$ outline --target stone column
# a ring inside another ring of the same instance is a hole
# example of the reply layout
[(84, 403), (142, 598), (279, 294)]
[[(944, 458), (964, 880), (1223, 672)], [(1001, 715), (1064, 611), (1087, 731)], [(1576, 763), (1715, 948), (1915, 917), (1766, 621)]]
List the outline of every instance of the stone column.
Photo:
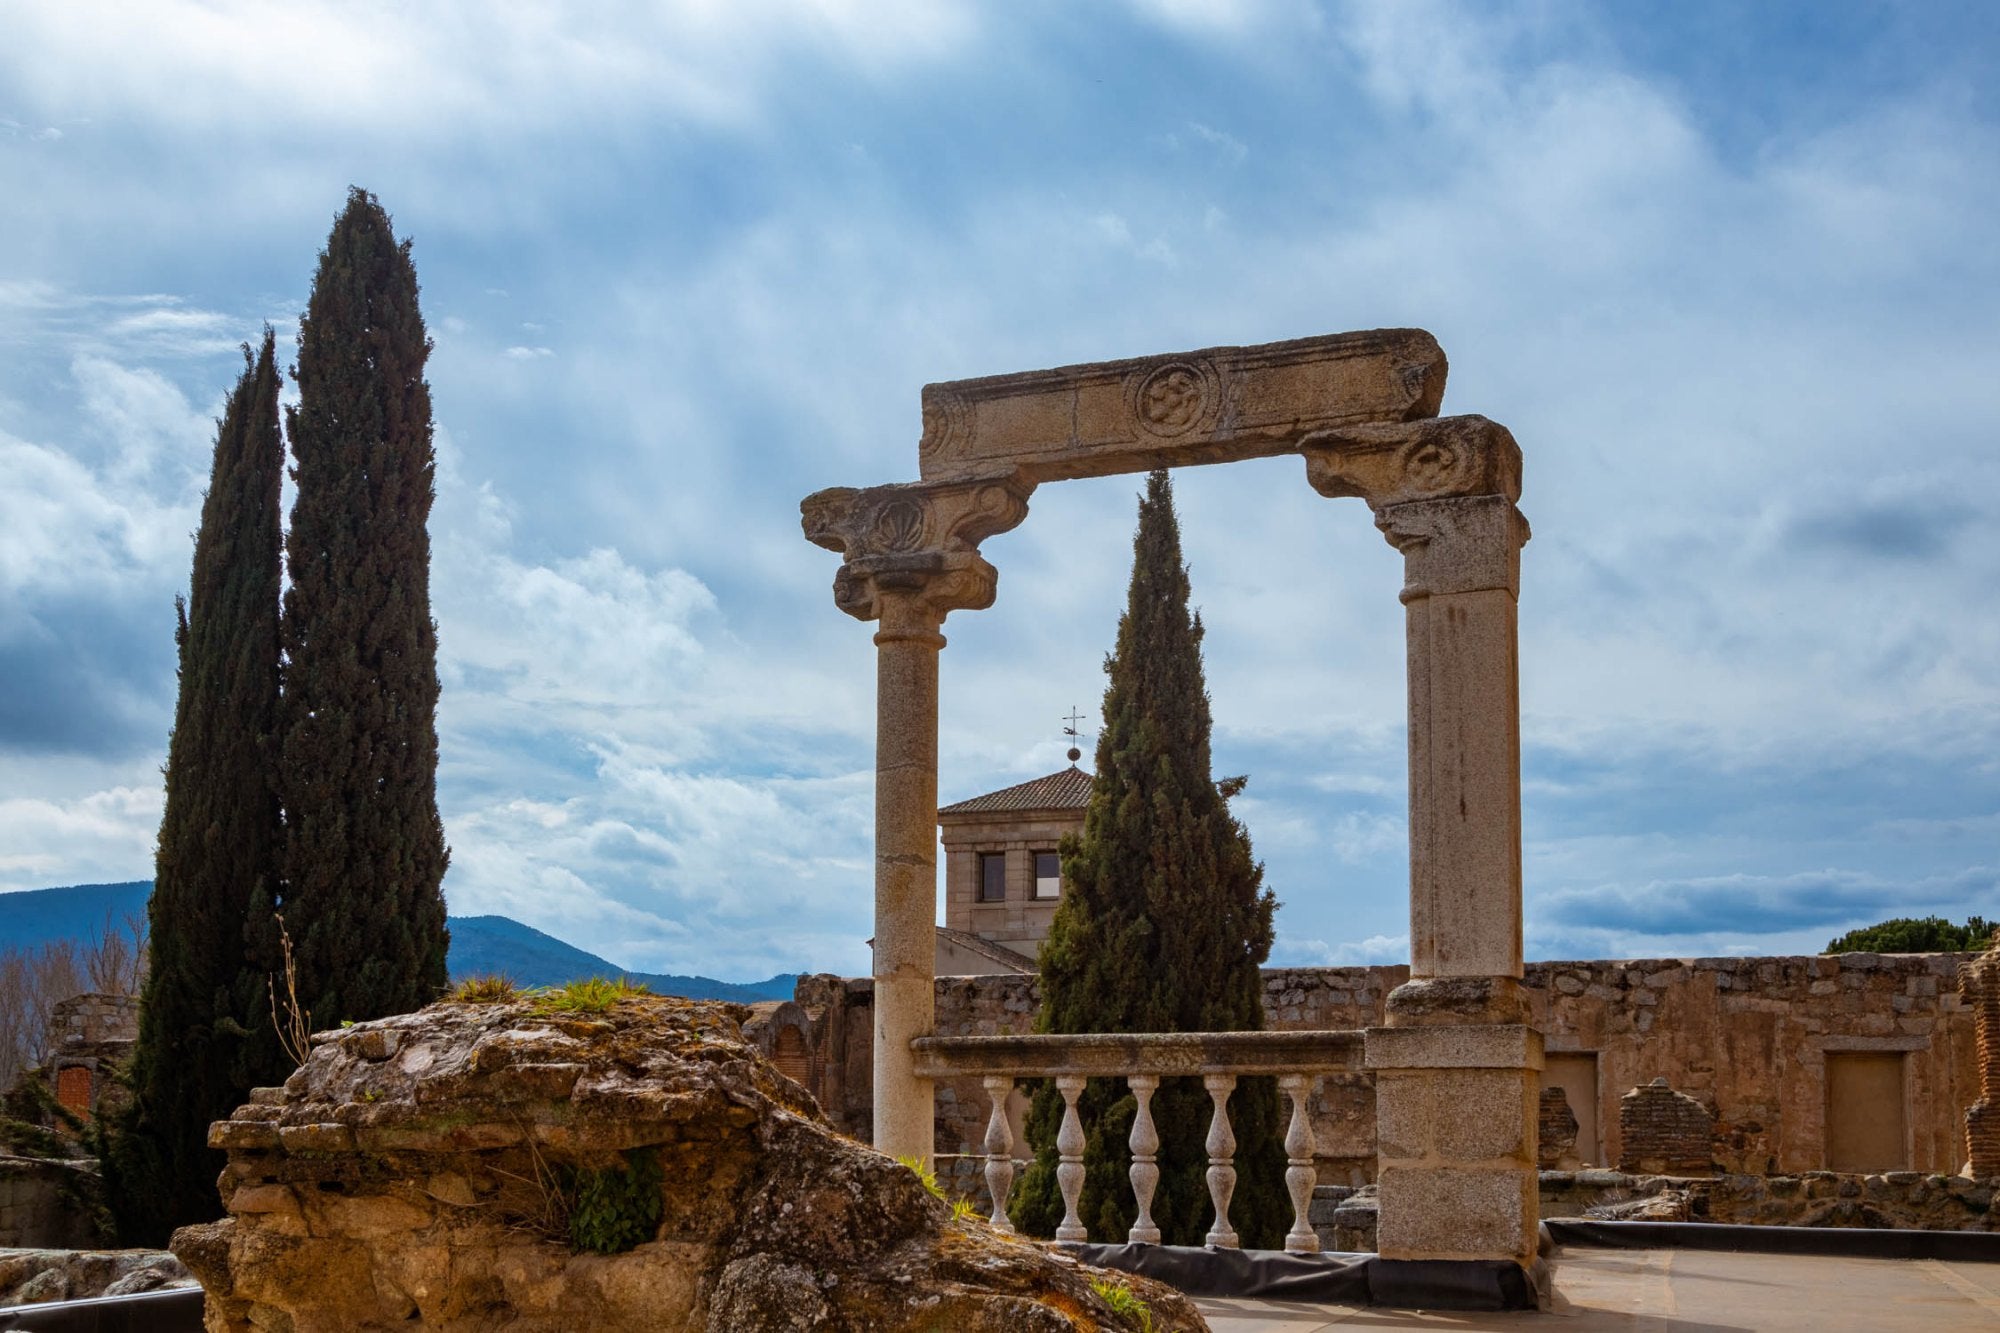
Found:
[(1979, 1072), (1979, 1097), (1965, 1114), (1970, 1175), (1984, 1180), (2000, 1176), (2000, 934), (1983, 953), (1961, 967), (1959, 985), (1961, 1000), (1974, 1014)]
[(878, 621), (874, 956), (873, 1144), (884, 1153), (930, 1161), (934, 1148), (933, 1085), (915, 1074), (910, 1041), (934, 1032), (938, 673), (942, 621), (951, 610), (986, 608), (994, 599), (998, 574), (977, 552), (978, 542), (1021, 522), (1032, 487), (1009, 480), (829, 489), (813, 494), (801, 504), (807, 539), (844, 554), (833, 588), (837, 606), (860, 619)]
[(1519, 983), (1522, 960), (1517, 642), (1518, 554), (1529, 528), (1517, 509), (1521, 454), (1508, 431), (1483, 417), (1470, 416), (1329, 431), (1302, 445), (1310, 481), (1323, 495), (1364, 497), (1385, 535), (1405, 558), (1411, 890), (1412, 979), (1389, 996), (1386, 1027), (1368, 1032), (1366, 1062), (1376, 1075), (1381, 1253), (1385, 1258), (1535, 1260), (1537, 1226), (1536, 1143), (1541, 1037), (1529, 1027)]

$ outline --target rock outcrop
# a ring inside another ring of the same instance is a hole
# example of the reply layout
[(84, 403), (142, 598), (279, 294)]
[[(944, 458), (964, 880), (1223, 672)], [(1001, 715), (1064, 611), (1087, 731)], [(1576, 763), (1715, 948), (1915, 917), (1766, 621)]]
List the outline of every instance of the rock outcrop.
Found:
[(158, 1251), (128, 1250), (0, 1249), (0, 1308), (109, 1295), (115, 1296), (195, 1284), (192, 1276), (172, 1254)]
[(827, 1128), (806, 1092), (774, 1070), (741, 1035), (739, 1007), (650, 997), (621, 998), (602, 1013), (568, 1012), (533, 996), (486, 1004), (452, 1003), (316, 1036), (311, 1060), (281, 1089), (260, 1090), (210, 1137), (230, 1158), (220, 1184), (228, 1218), (177, 1232), (172, 1247), (207, 1289), (210, 1333), (285, 1328), (300, 1333), (413, 1327), (538, 1333), (580, 1329), (1010, 1333), (1087, 1329), (1187, 1331), (1206, 1327), (1191, 1304), (1171, 1289), (1132, 1275), (1105, 1273), (954, 1212), (913, 1170)]

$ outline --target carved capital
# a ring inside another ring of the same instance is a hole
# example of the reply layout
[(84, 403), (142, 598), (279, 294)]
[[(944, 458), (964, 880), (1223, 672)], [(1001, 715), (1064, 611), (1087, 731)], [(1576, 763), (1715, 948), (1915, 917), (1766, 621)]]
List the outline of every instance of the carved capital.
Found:
[(1316, 432), (1301, 442), (1309, 483), (1324, 497), (1360, 497), (1376, 510), (1418, 501), (1465, 496), (1496, 496), (1518, 501), (1521, 489), (1521, 451), (1508, 429), (1482, 416), (1467, 415), (1399, 423), (1347, 426)]
[(1009, 479), (975, 482), (894, 484), (864, 488), (832, 488), (814, 493), (800, 504), (805, 537), (815, 544), (842, 553), (844, 561), (834, 580), (835, 602), (844, 611), (862, 620), (934, 617), (932, 628), (952, 609), (983, 609), (994, 602), (998, 573), (977, 553), (979, 541), (1017, 526), (1025, 517), (1033, 484)]
[(1406, 582), (1401, 598), (1405, 603), (1435, 595), (1502, 589), (1518, 597), (1520, 548), (1530, 537), (1529, 525), (1508, 496), (1481, 495), (1417, 501), (1377, 508), (1376, 523), (1392, 546), (1404, 555)]

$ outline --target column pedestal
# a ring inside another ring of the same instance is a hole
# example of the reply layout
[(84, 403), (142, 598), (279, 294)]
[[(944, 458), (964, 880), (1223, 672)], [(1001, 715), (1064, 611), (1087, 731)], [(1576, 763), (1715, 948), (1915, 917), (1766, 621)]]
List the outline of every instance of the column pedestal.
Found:
[(1377, 1249), (1385, 1259), (1451, 1260), (1510, 1258), (1527, 1268), (1534, 1264), (1537, 1246), (1536, 1112), (1543, 1053), (1541, 1035), (1523, 1024), (1472, 1024), (1367, 1030), (1365, 1064), (1375, 1077), (1380, 1214)]

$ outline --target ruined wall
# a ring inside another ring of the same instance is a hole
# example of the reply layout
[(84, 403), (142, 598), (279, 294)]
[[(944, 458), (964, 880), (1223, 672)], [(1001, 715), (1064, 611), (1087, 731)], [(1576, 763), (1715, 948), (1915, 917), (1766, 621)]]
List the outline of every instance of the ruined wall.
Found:
[(0, 1248), (85, 1248), (105, 1242), (96, 1225), (96, 1209), (101, 1203), (101, 1190), (94, 1160), (63, 1161), (0, 1155)]
[[(1762, 1175), (1820, 1170), (1826, 1163), (1828, 1054), (1888, 1051), (1902, 1060), (1908, 1170), (1955, 1173), (1964, 1160), (1963, 1112), (1978, 1094), (1978, 1067), (1971, 1016), (1955, 994), (1955, 973), (1968, 954), (1847, 956), (1551, 962), (1528, 964), (1523, 984), (1550, 1051), (1595, 1059), (1595, 1142), (1575, 1148), (1585, 1165), (1612, 1164), (1620, 1157), (1619, 1102), (1624, 1093), (1660, 1077), (1701, 1104), (1716, 1123), (1712, 1159), (1724, 1171)], [(813, 1090), (837, 1125), (864, 1138), (869, 1134), (872, 986), (868, 979), (802, 977), (796, 1002), (815, 1017), (816, 1064), (826, 1071)], [(1382, 1024), (1387, 993), (1409, 977), (1406, 966), (1265, 970), (1266, 1024), (1276, 1030), (1357, 1029)], [(1315, 1122), (1322, 1184), (1359, 1184), (1373, 1178), (1374, 1093), (1366, 1076), (1328, 1077), (1315, 1101)], [(1035, 977), (942, 977), (937, 984), (939, 1033), (946, 1036), (1030, 1031), (1040, 996)], [(962, 1080), (939, 1087), (937, 1144), (941, 1153), (979, 1154), (987, 1115), (986, 1096), (975, 1080)], [(976, 1162), (957, 1169), (975, 1194)]]

